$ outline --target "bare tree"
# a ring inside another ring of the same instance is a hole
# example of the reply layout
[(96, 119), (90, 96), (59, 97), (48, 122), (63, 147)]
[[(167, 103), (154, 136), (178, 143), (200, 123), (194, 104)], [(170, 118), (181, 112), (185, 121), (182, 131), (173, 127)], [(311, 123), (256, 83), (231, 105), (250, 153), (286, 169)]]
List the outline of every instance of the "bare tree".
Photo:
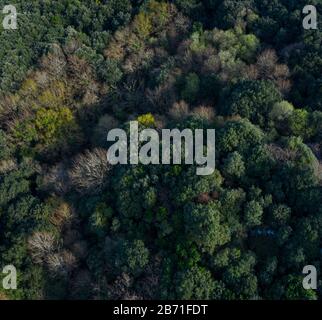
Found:
[(275, 160), (282, 161), (282, 162), (293, 161), (296, 159), (297, 155), (298, 155), (296, 151), (293, 151), (288, 148), (283, 148), (280, 146), (276, 144), (270, 143), (272, 144), (267, 145), (268, 150)]
[(124, 273), (121, 274), (121, 275), (116, 278), (114, 282), (106, 287), (108, 288), (109, 298), (113, 300), (121, 299), (124, 300), (138, 300), (143, 299), (135, 293), (131, 288), (133, 284), (133, 280), (128, 274)]
[(77, 260), (74, 255), (70, 252), (66, 250), (63, 251), (58, 253), (50, 254), (46, 257), (46, 261), (48, 269), (55, 275), (67, 275), (73, 270), (77, 267)]
[(169, 115), (172, 119), (177, 120), (182, 120), (188, 117), (190, 112), (188, 104), (184, 101), (182, 99), (182, 101), (174, 103), (170, 110), (169, 111)]
[(213, 108), (209, 106), (199, 106), (193, 110), (192, 114), (200, 118), (205, 122), (210, 124), (212, 122), (215, 120), (215, 112)]
[(43, 70), (45, 70), (51, 75), (55, 77), (57, 77), (61, 75), (65, 70), (67, 63), (66, 58), (62, 49), (58, 44), (53, 44), (50, 49), (50, 53), (47, 55), (42, 57), (40, 64)]
[(57, 244), (56, 239), (54, 235), (48, 232), (35, 232), (28, 240), (28, 246), (31, 253), (32, 258), (35, 263), (43, 263), (45, 258), (56, 249)]
[(290, 73), (289, 69), (286, 64), (278, 64), (278, 57), (275, 51), (271, 49), (267, 49), (258, 56), (256, 64), (249, 66), (246, 72), (247, 76), (251, 79), (264, 79), (273, 81), (277, 86), (282, 93), (286, 93), (291, 89)]
[(136, 294), (143, 297), (143, 299), (155, 299), (157, 296), (159, 291), (160, 285), (160, 281), (161, 267), (162, 259), (160, 256), (156, 256), (151, 259), (151, 261), (148, 265), (147, 264), (146, 271), (143, 277), (138, 280), (136, 284)]
[(98, 148), (91, 151), (87, 150), (84, 154), (78, 155), (73, 162), (73, 168), (70, 170), (69, 175), (71, 179), (72, 184), (78, 192), (83, 194), (90, 193), (95, 193), (100, 191), (105, 185), (106, 181), (109, 171), (110, 167), (108, 163), (107, 158), (106, 151), (103, 149), (98, 149)]
[(275, 51), (270, 49), (263, 51), (259, 56), (256, 64), (258, 68), (259, 72), (259, 76), (262, 78), (266, 78), (271, 76), (272, 75), (276, 65), (278, 61), (278, 58)]

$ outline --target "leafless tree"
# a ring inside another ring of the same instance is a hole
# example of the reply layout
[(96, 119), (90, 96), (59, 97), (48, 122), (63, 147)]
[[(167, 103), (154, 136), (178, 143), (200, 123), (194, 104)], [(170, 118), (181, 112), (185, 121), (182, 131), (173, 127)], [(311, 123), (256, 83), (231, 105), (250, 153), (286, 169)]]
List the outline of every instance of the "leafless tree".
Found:
[(136, 294), (143, 297), (143, 299), (155, 299), (158, 293), (160, 282), (161, 267), (162, 259), (160, 256), (155, 256), (147, 266), (146, 269), (144, 276), (137, 281), (136, 286)]
[(169, 115), (172, 119), (177, 120), (182, 120), (188, 117), (190, 113), (188, 104), (184, 101), (182, 100), (179, 102), (174, 103), (169, 111)]
[(297, 156), (297, 152), (295, 151), (293, 151), (287, 148), (282, 148), (281, 146), (272, 143), (267, 146), (268, 150), (275, 160), (282, 161), (282, 162), (293, 161)]
[(54, 274), (52, 275), (67, 275), (73, 270), (77, 267), (77, 260), (74, 255), (70, 252), (66, 250), (64, 250), (64, 251), (52, 254), (50, 254), (46, 257), (46, 261), (48, 269)]
[(133, 280), (128, 274), (124, 273), (121, 274), (121, 275), (117, 277), (115, 281), (107, 286), (110, 299), (115, 300), (119, 299), (126, 300), (139, 300), (143, 298), (139, 296), (131, 288), (133, 284)]
[(289, 69), (287, 65), (278, 63), (278, 57), (275, 51), (271, 49), (267, 49), (258, 56), (256, 64), (248, 67), (246, 74), (250, 79), (265, 79), (273, 81), (275, 83), (282, 93), (286, 93), (291, 89), (290, 73)]
[(63, 72), (64, 74), (67, 63), (66, 58), (61, 47), (57, 44), (53, 44), (50, 49), (50, 53), (42, 57), (40, 64), (43, 70), (45, 70), (51, 75), (55, 77), (59, 77)]
[(215, 117), (215, 112), (213, 108), (209, 106), (199, 106), (193, 110), (192, 114), (200, 118), (205, 122), (210, 124), (210, 123), (214, 121)]
[(83, 194), (90, 193), (95, 193), (100, 191), (105, 185), (107, 176), (109, 172), (110, 166), (107, 160), (106, 150), (97, 148), (91, 151), (87, 150), (84, 154), (79, 154), (73, 162), (73, 168), (70, 170), (69, 175), (71, 179), (71, 183), (78, 192)]
[(47, 256), (55, 250), (57, 245), (56, 239), (54, 235), (48, 232), (35, 232), (28, 240), (28, 246), (31, 253), (32, 258), (35, 263), (43, 263)]

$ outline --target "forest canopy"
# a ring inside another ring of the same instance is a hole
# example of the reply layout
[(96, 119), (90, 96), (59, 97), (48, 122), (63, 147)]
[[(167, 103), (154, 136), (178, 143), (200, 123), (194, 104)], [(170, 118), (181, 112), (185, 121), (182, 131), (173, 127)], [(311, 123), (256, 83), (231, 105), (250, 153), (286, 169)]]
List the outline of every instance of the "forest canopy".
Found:
[[(305, 0), (95, 0), (26, 1), (16, 0), (19, 27), (15, 30), (0, 30), (0, 267), (13, 264), (18, 271), (17, 290), (0, 289), (0, 299), (205, 299), (228, 300), (250, 299), (285, 300), (316, 300), (322, 297), (320, 290), (305, 290), (302, 286), (304, 265), (313, 265), (320, 271), (322, 264), (322, 29), (306, 30), (302, 26)], [(127, 130), (132, 120), (138, 121), (140, 130), (147, 128), (158, 130), (166, 128), (216, 129), (216, 169), (208, 176), (197, 176), (195, 165), (110, 165), (107, 161), (107, 133), (116, 127)], [(322, 8), (320, 0), (310, 0), (316, 7), (321, 21)], [(0, 9), (6, 4), (0, 0)]]

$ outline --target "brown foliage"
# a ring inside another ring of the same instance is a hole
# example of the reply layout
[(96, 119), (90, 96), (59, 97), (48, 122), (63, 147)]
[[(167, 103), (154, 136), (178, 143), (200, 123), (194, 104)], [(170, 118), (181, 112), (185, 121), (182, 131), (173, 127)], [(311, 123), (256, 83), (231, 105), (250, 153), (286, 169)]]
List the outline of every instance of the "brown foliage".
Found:
[(286, 65), (278, 63), (278, 57), (275, 51), (271, 49), (267, 49), (258, 56), (256, 64), (248, 67), (247, 72), (247, 76), (251, 79), (255, 79), (253, 80), (259, 79), (270, 80), (274, 82), (282, 93), (286, 94), (291, 88), (290, 73), (289, 69)]
[(182, 100), (179, 102), (174, 103), (168, 113), (171, 118), (175, 120), (183, 120), (189, 116), (190, 110), (189, 112), (189, 107), (187, 103), (184, 101)]
[(267, 147), (269, 151), (275, 160), (281, 161), (284, 162), (289, 161), (293, 161), (295, 160), (297, 156), (297, 152), (295, 151), (293, 151), (287, 148), (283, 148), (279, 146), (276, 144), (268, 144)]
[(160, 256), (155, 256), (147, 266), (145, 272), (144, 277), (140, 278), (137, 283), (136, 286), (136, 295), (141, 296), (146, 300), (150, 299), (154, 299), (158, 296), (160, 284), (161, 267), (161, 264), (162, 260)]
[(69, 174), (73, 187), (80, 193), (95, 193), (100, 191), (105, 185), (106, 181), (109, 171), (110, 167), (108, 163), (107, 158), (106, 151), (98, 148), (91, 151), (87, 150), (84, 154), (81, 154), (76, 157), (73, 162), (73, 168), (70, 170)]
[(46, 257), (46, 263), (49, 270), (55, 275), (67, 275), (77, 267), (77, 260), (73, 254), (69, 251), (65, 250), (63, 251), (58, 253), (50, 254)]
[(205, 122), (210, 124), (211, 123), (215, 120), (215, 112), (213, 108), (208, 106), (199, 106), (193, 110), (192, 115), (196, 116), (203, 120)]
[(124, 273), (123, 273), (115, 279), (113, 283), (108, 285), (107, 287), (109, 295), (109, 299), (114, 300), (138, 300), (142, 299), (142, 298), (136, 295), (136, 294), (131, 288), (133, 284), (133, 280), (128, 274)]
[(57, 245), (55, 237), (53, 234), (46, 232), (35, 232), (28, 240), (28, 247), (31, 253), (32, 260), (36, 263), (43, 263), (49, 254), (51, 254), (56, 249)]
[(50, 222), (55, 226), (61, 229), (67, 225), (71, 224), (72, 220), (75, 218), (75, 214), (73, 208), (67, 203), (63, 201), (55, 208), (52, 215), (50, 218)]

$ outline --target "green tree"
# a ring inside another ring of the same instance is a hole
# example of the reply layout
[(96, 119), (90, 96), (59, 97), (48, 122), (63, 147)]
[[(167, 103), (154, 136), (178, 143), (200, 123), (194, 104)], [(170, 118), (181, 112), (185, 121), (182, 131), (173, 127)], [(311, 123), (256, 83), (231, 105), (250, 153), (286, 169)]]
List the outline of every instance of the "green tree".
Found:
[(239, 115), (246, 118), (259, 125), (264, 126), (274, 105), (282, 100), (281, 94), (272, 82), (264, 80), (258, 81), (242, 81), (233, 86), (229, 93), (229, 96), (225, 96), (225, 101), (222, 105), (222, 113), (226, 115)]
[(257, 202), (253, 200), (249, 202), (248, 202), (245, 207), (245, 222), (248, 227), (252, 227), (260, 225), (262, 223), (263, 213), (263, 209), (261, 205)]
[(258, 145), (262, 143), (264, 139), (264, 135), (261, 130), (246, 119), (240, 119), (242, 120), (229, 121), (225, 123), (224, 127), (218, 130), (216, 143), (220, 153), (228, 153), (236, 151), (243, 155), (251, 148)]
[(237, 152), (233, 152), (228, 155), (228, 156), (224, 161), (223, 171), (227, 176), (231, 178), (236, 179), (243, 177), (245, 173), (245, 165), (242, 156)]
[(149, 261), (149, 250), (145, 246), (143, 240), (136, 240), (132, 241), (128, 240), (119, 240), (114, 252), (113, 263), (115, 269), (118, 273), (120, 271), (132, 274), (136, 276), (143, 272), (144, 268)]
[(184, 85), (182, 90), (181, 91), (181, 97), (186, 101), (192, 103), (196, 101), (200, 88), (200, 80), (197, 74), (195, 73), (190, 73), (185, 77), (184, 81)]
[(198, 299), (211, 299), (214, 291), (214, 282), (209, 271), (203, 268), (196, 266), (185, 271), (179, 272), (176, 276), (176, 288), (177, 298), (185, 300)]
[(223, 245), (230, 240), (230, 232), (228, 226), (222, 223), (221, 222), (220, 212), (217, 203), (211, 203), (207, 205), (197, 205), (191, 204), (186, 206), (184, 211), (184, 215), (185, 229), (188, 239), (193, 241), (204, 251), (212, 253), (216, 247)]
[(291, 275), (287, 277), (286, 282), (285, 298), (288, 300), (317, 300), (317, 298), (316, 293), (312, 290), (305, 290), (302, 285), (302, 283), (303, 277)]

